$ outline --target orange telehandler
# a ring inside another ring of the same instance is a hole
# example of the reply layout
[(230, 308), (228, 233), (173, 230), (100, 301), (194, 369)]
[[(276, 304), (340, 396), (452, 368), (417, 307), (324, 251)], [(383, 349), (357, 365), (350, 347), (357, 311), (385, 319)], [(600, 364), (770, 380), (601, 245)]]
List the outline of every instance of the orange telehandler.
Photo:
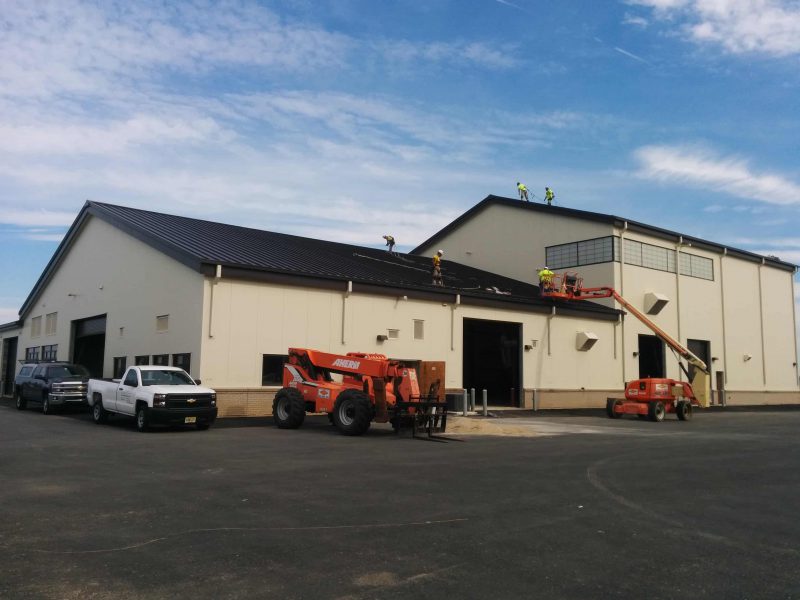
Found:
[(278, 428), (293, 429), (302, 426), (306, 412), (327, 413), (330, 420), (343, 435), (360, 435), (366, 432), (372, 422), (391, 422), (397, 432), (402, 426), (411, 425), (414, 437), (421, 430), (433, 439), (435, 433), (445, 433), (447, 417), (447, 404), (438, 400), (438, 384), (433, 384), (427, 396), (421, 396), (416, 371), (381, 354), (353, 353), (341, 355), (303, 348), (290, 348), (283, 372), (283, 388), (276, 394), (273, 404), (273, 416)]
[(630, 381), (625, 385), (625, 398), (607, 398), (606, 412), (610, 418), (619, 418), (624, 414), (635, 414), (641, 418), (648, 418), (653, 421), (662, 421), (666, 413), (675, 412), (680, 420), (690, 420), (692, 415), (692, 406), (708, 407), (710, 399), (710, 380), (708, 366), (701, 359), (666, 333), (611, 287), (584, 288), (582, 279), (574, 272), (554, 275), (549, 285), (543, 285), (541, 292), (543, 297), (572, 301), (591, 300), (606, 298), (614, 298), (618, 303), (635, 316), (672, 350), (694, 368), (692, 373), (679, 361), (680, 366), (690, 383), (667, 378), (647, 378)]

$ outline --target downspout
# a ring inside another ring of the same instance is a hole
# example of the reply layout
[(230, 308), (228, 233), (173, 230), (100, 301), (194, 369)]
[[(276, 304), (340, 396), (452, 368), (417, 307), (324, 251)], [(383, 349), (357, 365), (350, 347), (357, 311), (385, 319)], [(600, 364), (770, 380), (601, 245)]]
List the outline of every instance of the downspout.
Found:
[(222, 276), (222, 266), (218, 264), (216, 267), (214, 279), (211, 282), (209, 305), (209, 316), (208, 337), (213, 339), (214, 335), (213, 327), (214, 305), (214, 296), (215, 288)]
[[(628, 222), (624, 220), (622, 232), (620, 234), (620, 295), (624, 297), (624, 239), (625, 233), (628, 228)], [(619, 318), (621, 337), (622, 371), (622, 377), (623, 385), (627, 383), (626, 374), (626, 365), (627, 357), (625, 349), (625, 322), (623, 317), (621, 314)]]
[(461, 301), (460, 294), (456, 294), (455, 303), (451, 305), (451, 343), (450, 347), (451, 351), (455, 351), (455, 345), (454, 340), (455, 336), (454, 332), (455, 328), (455, 314), (456, 308), (460, 305)]
[(796, 374), (795, 381), (796, 385), (800, 377), (800, 368), (798, 365), (798, 351), (797, 328), (796, 312), (795, 293), (795, 278), (800, 268), (796, 267), (791, 280), (791, 291), (792, 295), (791, 297), (793, 312), (793, 325), (795, 356), (794, 355), (795, 370)]
[(352, 281), (347, 281), (347, 288), (343, 296), (342, 309), (342, 317), (341, 340), (341, 344), (346, 346), (346, 312), (347, 300), (352, 293), (353, 285)]
[[(681, 333), (681, 312), (680, 307), (681, 303), (680, 284), (680, 253), (681, 255), (680, 248), (684, 246), (683, 240), (683, 236), (679, 236), (679, 240), (676, 246), (676, 254), (675, 258), (676, 262), (676, 305), (677, 327), (677, 339), (679, 343), (683, 343), (683, 339)], [(683, 373), (681, 369), (679, 369), (678, 374), (681, 381), (683, 380)]]
[(762, 376), (763, 384), (766, 388), (766, 361), (765, 348), (764, 329), (763, 306), (762, 275), (762, 269), (765, 263), (766, 258), (762, 258), (758, 271), (759, 288), (759, 307), (761, 343), (762, 371)]
[(556, 316), (556, 308), (557, 307), (553, 306), (551, 312), (548, 316), (547, 325), (547, 350), (548, 356), (551, 356), (551, 322), (554, 316)]
[[(724, 382), (727, 386), (728, 379), (727, 358), (726, 326), (725, 311), (724, 273), (723, 263), (728, 254), (728, 249), (723, 247), (723, 253), (720, 259), (720, 289), (722, 318), (722, 332), (723, 354), (723, 371)], [(711, 369), (711, 365), (709, 365), (709, 372)]]

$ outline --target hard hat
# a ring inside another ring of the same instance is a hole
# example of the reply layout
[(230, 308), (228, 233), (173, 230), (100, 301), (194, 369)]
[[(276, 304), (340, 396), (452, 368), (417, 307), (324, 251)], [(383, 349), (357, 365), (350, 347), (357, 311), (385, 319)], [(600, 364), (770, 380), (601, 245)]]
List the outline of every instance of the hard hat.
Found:
[(439, 254), (443, 255), (444, 253), (445, 252), (441, 249), (440, 249), (436, 252)]
[(547, 266), (544, 267), (545, 270), (549, 270), (549, 267)]

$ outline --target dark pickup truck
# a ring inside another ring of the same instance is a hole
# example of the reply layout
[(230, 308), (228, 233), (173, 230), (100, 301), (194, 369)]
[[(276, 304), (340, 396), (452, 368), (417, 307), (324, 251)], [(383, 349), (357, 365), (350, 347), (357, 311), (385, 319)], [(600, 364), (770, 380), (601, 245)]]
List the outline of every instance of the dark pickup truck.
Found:
[(90, 374), (83, 366), (64, 362), (32, 363), (23, 365), (15, 380), (16, 409), (24, 410), (29, 402), (41, 403), (43, 414), (51, 414), (57, 407), (70, 406), (87, 406), (86, 396), (87, 390), (87, 384)]

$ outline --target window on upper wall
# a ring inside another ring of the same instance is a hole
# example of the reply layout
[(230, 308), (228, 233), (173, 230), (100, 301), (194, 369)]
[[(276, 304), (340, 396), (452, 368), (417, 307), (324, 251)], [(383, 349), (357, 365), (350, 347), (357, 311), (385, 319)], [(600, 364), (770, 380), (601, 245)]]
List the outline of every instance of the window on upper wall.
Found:
[(150, 363), (150, 359), (149, 355), (140, 355), (135, 357), (135, 366), (149, 365)]
[(390, 339), (399, 339), (400, 335), (400, 330), (398, 329), (388, 329), (387, 331), (389, 340)]
[(112, 378), (118, 379), (122, 377), (126, 369), (127, 363), (127, 357), (113, 357), (113, 371)]
[(152, 355), (152, 365), (159, 366), (168, 366), (169, 362), (169, 354), (161, 354), (159, 355)]
[(31, 319), (31, 337), (34, 338), (41, 336), (42, 317), (38, 316)]
[(39, 360), (39, 352), (40, 348), (38, 347), (30, 347), (26, 348), (25, 360), (29, 362), (34, 362)]
[(414, 339), (419, 340), (424, 339), (424, 320), (414, 320)]
[(188, 373), (190, 373), (191, 361), (191, 353), (181, 353), (177, 354), (172, 354), (172, 366), (181, 368)]
[(683, 275), (714, 281), (713, 260), (692, 254), (680, 252), (680, 274)]
[(619, 252), (618, 238), (614, 236), (603, 237), (546, 247), (546, 265), (552, 270), (558, 270), (572, 267), (617, 261)]
[(56, 334), (57, 326), (57, 312), (46, 314), (45, 319), (45, 335), (51, 336)]
[(57, 361), (57, 351), (58, 345), (47, 345), (42, 347), (42, 361)]
[(284, 364), (288, 359), (288, 355), (278, 354), (264, 354), (262, 357), (262, 386), (278, 386), (282, 385), (283, 379), (283, 368)]
[(169, 325), (169, 315), (162, 315), (156, 317), (156, 332), (164, 332), (168, 331)]

